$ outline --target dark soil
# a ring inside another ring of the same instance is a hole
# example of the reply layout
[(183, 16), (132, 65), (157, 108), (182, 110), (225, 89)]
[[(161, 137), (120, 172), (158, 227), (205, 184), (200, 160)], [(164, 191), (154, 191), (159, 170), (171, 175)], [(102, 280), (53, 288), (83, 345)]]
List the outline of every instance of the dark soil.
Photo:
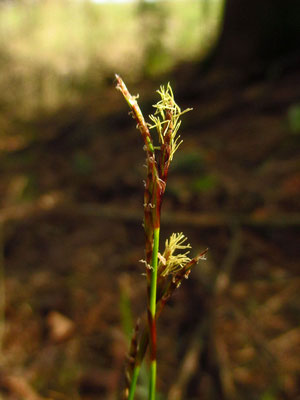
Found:
[[(184, 115), (181, 133), (184, 141), (176, 155), (170, 173), (163, 210), (162, 243), (173, 231), (186, 233), (195, 252), (210, 247), (207, 261), (199, 263), (187, 281), (181, 286), (164, 311), (159, 322), (158, 366), (159, 370), (158, 388), (167, 400), (226, 399), (300, 399), (300, 321), (299, 280), (300, 183), (299, 154), (300, 134), (289, 119), (290, 109), (300, 102), (300, 75), (296, 69), (275, 78), (243, 81), (217, 70), (204, 77), (197, 76), (195, 66), (182, 66), (171, 79), (178, 103), (184, 108), (193, 107), (194, 111)], [(30, 141), (3, 152), (1, 167), (1, 194), (5, 280), (5, 311), (0, 370), (0, 392), (6, 400), (69, 399), (115, 399), (123, 384), (123, 370), (127, 346), (124, 304), (130, 299), (134, 319), (145, 310), (145, 281), (143, 267), (139, 260), (143, 258), (142, 201), (144, 175), (142, 141), (124, 101), (111, 83), (92, 98), (84, 99), (81, 105), (17, 125), (16, 130), (31, 131)], [(146, 116), (151, 112), (151, 105), (157, 101), (155, 90), (161, 83), (146, 81), (129, 88), (133, 94), (140, 92), (140, 104)]]

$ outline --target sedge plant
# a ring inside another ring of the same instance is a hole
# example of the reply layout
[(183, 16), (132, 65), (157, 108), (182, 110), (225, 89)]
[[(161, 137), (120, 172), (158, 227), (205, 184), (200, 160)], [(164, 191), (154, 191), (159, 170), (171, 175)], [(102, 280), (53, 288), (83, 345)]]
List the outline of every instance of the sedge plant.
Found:
[[(155, 112), (149, 116), (150, 122), (146, 122), (137, 101), (138, 96), (132, 96), (120, 76), (116, 75), (117, 84), (116, 88), (122, 93), (130, 108), (132, 115), (136, 122), (144, 143), (144, 148), (146, 155), (146, 178), (144, 182), (144, 220), (143, 224), (145, 235), (145, 260), (141, 260), (145, 265), (147, 285), (147, 317), (137, 322), (131, 342), (126, 372), (127, 384), (124, 394), (124, 399), (134, 400), (140, 368), (148, 347), (150, 355), (149, 387), (148, 400), (155, 400), (156, 394), (156, 382), (157, 370), (156, 351), (157, 343), (156, 322), (165, 304), (184, 279), (188, 277), (193, 266), (200, 260), (205, 258), (206, 250), (191, 259), (189, 253), (191, 247), (183, 233), (173, 233), (170, 238), (166, 240), (163, 252), (159, 249), (161, 214), (161, 207), (166, 187), (169, 168), (175, 153), (182, 142), (178, 133), (181, 123), (181, 116), (192, 109), (181, 110), (175, 101), (172, 89), (169, 83), (166, 87), (161, 86), (158, 92), (160, 99), (154, 106)], [(153, 130), (157, 134), (152, 134)], [(144, 323), (144, 328), (140, 326)]]

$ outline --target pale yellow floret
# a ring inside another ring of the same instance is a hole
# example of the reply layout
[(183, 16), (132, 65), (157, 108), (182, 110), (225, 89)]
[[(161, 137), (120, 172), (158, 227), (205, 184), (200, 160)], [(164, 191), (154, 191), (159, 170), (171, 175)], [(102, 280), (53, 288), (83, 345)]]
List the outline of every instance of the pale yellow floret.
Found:
[[(170, 123), (172, 123), (172, 129), (171, 146), (170, 161), (172, 161), (174, 154), (182, 142), (180, 139), (180, 135), (178, 135), (178, 131), (181, 125), (180, 116), (186, 112), (191, 110), (190, 108), (182, 111), (175, 101), (172, 89), (168, 82), (167, 89), (163, 86), (157, 91), (161, 97), (161, 99), (158, 103), (153, 106), (156, 110), (155, 113), (149, 116), (153, 124), (148, 126), (151, 129), (156, 128), (159, 138), (160, 143), (163, 144), (164, 142), (165, 136), (168, 130)], [(172, 121), (166, 119), (166, 110), (172, 111)]]
[(191, 248), (190, 244), (186, 244), (187, 238), (181, 233), (173, 233), (170, 238), (166, 240), (165, 245), (165, 249), (163, 254), (160, 258), (160, 266), (164, 268), (162, 268), (162, 276), (171, 275), (175, 274), (184, 267), (187, 263), (192, 260), (188, 257), (189, 251), (183, 252), (184, 253), (173, 254), (178, 250), (185, 250)]

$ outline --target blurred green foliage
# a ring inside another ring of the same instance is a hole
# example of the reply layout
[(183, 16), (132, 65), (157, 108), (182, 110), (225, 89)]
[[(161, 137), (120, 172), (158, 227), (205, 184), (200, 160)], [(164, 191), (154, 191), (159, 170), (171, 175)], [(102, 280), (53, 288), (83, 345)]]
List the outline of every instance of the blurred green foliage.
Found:
[(75, 172), (79, 174), (84, 176), (90, 174), (93, 170), (93, 162), (90, 156), (87, 154), (81, 151), (77, 152), (73, 155), (73, 168)]
[(23, 1), (0, 3), (0, 111), (10, 113), (16, 113), (23, 118), (27, 118), (38, 112), (53, 110), (63, 105), (77, 103), (84, 93), (99, 90), (99, 86), (115, 72), (125, 75), (127, 81), (137, 79), (144, 75), (165, 72), (182, 60), (198, 58), (204, 55), (217, 36), (222, 1), (210, 0), (209, 13), (206, 5), (197, 0), (172, 0), (153, 3), (142, 1), (115, 4), (111, 3), (100, 4), (89, 1), (54, 0), (44, 1), (27, 2)]
[(186, 174), (194, 174), (198, 175), (199, 173), (203, 172), (204, 166), (204, 162), (202, 154), (199, 152), (189, 151), (187, 151), (177, 155), (177, 156), (174, 160), (172, 167), (173, 171), (176, 172)]
[(197, 193), (202, 192), (209, 191), (215, 188), (216, 188), (217, 184), (218, 184), (217, 179), (214, 175), (205, 175), (195, 179), (192, 183), (192, 191)]
[(131, 300), (129, 294), (128, 281), (126, 277), (124, 276), (122, 280), (119, 282), (121, 282), (120, 287), (120, 305), (119, 303), (120, 311), (121, 323), (123, 332), (128, 340), (129, 344), (134, 330), (134, 326), (132, 312)]
[(37, 196), (38, 192), (38, 187), (36, 177), (32, 172), (27, 174), (18, 174), (12, 178), (10, 180), (5, 198), (5, 202), (9, 204), (13, 204), (15, 205), (20, 204), (24, 202), (29, 202), (33, 200)]
[(266, 392), (262, 395), (261, 400), (276, 400), (277, 397), (274, 396), (271, 391), (268, 391)]
[(296, 134), (300, 134), (300, 103), (297, 103), (290, 106), (287, 113), (288, 122), (291, 133)]

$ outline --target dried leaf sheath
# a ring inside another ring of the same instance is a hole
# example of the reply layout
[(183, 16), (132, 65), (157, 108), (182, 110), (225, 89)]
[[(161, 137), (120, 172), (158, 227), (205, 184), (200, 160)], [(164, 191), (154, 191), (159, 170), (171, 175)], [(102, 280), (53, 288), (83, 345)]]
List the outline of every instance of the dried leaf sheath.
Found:
[[(160, 206), (158, 209), (157, 204), (160, 203), (158, 193), (161, 191), (157, 189), (160, 185), (153, 143), (147, 123), (146, 123), (139, 106), (136, 100), (138, 96), (133, 96), (131, 95), (122, 79), (116, 74), (117, 88), (122, 93), (128, 104), (132, 112), (133, 118), (137, 121), (137, 126), (141, 133), (143, 138), (146, 152), (146, 157), (147, 175), (144, 193), (144, 227), (146, 238), (146, 261), (147, 265), (151, 265), (153, 246), (154, 227), (160, 225)], [(148, 280), (150, 278), (149, 269), (147, 271)]]
[(116, 85), (117, 90), (121, 91), (131, 110), (134, 118), (137, 121), (138, 127), (141, 133), (145, 143), (145, 147), (147, 152), (148, 157), (154, 154), (154, 148), (151, 136), (149, 131), (148, 126), (144, 119), (143, 115), (138, 104), (136, 100), (139, 96), (132, 96), (129, 92), (125, 84), (118, 74), (115, 75), (117, 82), (117, 87)]
[(126, 387), (125, 387), (123, 399), (126, 400), (128, 399), (130, 390), (131, 382), (134, 374), (134, 370), (136, 365), (136, 361), (138, 352), (138, 338), (140, 327), (140, 319), (138, 319), (131, 340), (129, 352), (127, 359), (126, 372), (125, 376), (126, 380)]

